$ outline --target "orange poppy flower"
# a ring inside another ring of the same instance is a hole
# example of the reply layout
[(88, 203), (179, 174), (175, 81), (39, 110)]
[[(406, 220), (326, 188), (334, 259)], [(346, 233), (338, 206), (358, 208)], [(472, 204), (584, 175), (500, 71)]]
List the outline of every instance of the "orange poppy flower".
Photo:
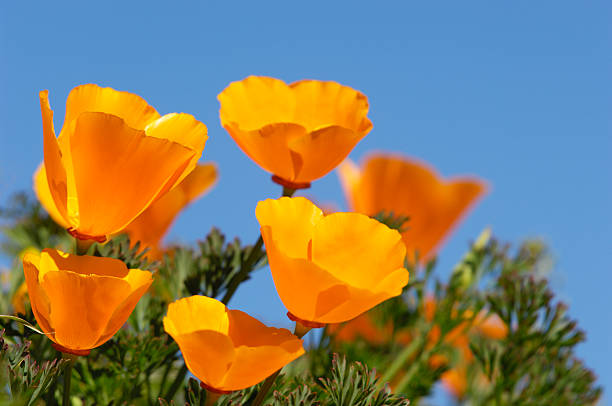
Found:
[(405, 250), (400, 234), (375, 220), (359, 213), (336, 213), (325, 216), (320, 209), (303, 197), (290, 198), (284, 197), (276, 200), (270, 199), (257, 203), (256, 216), (260, 224), (271, 270), (278, 294), (294, 320), (300, 320), (305, 327), (310, 323), (338, 323), (352, 319), (391, 297), (399, 295), (408, 281), (408, 272), (404, 267)]
[(333, 337), (335, 342), (354, 342), (357, 338), (361, 338), (370, 343), (376, 345), (381, 345), (391, 340), (393, 331), (393, 327), (391, 323), (381, 326), (376, 324), (372, 318), (370, 312), (366, 312), (345, 323), (339, 324), (331, 324), (327, 326), (327, 332)]
[(407, 229), (401, 234), (407, 247), (409, 259), (414, 263), (417, 251), (422, 264), (435, 255), (440, 244), (467, 211), (487, 190), (484, 181), (471, 177), (456, 178), (449, 180), (441, 179), (434, 169), (421, 162), (393, 155), (375, 154), (367, 158), (360, 169), (350, 160), (343, 162), (339, 168), (340, 179), (351, 210), (373, 216), (382, 212), (391, 213), (395, 216), (408, 216)]
[(142, 247), (150, 248), (149, 255), (153, 258), (160, 258), (163, 254), (160, 244), (163, 237), (180, 211), (211, 188), (217, 180), (217, 170), (216, 165), (210, 163), (202, 165), (197, 165), (194, 169), (180, 184), (157, 200), (147, 209), (126, 227), (124, 231), (130, 236), (131, 242), (140, 241)]
[(141, 297), (152, 283), (151, 272), (134, 269), (128, 269), (122, 261), (116, 259), (88, 256), (77, 256), (46, 248), (40, 255), (29, 253), (24, 256), (23, 261), (24, 271), (32, 309), (36, 319), (41, 328), (54, 343), (55, 348), (63, 352), (85, 356), (91, 349), (101, 345), (112, 337), (126, 321)]
[(254, 385), (263, 380), (287, 364), (304, 354), (302, 341), (287, 330), (268, 327), (254, 318), (239, 310), (230, 310), (221, 302), (208, 297), (198, 295), (177, 300), (169, 305), (167, 316), (163, 318), (164, 329), (178, 344), (189, 370), (202, 382), (203, 386), (215, 392), (226, 392), (243, 389)]
[(187, 114), (169, 114), (162, 117), (139, 96), (90, 84), (76, 87), (68, 97), (63, 128), (56, 139), (53, 122), (53, 113), (48, 102), (48, 91), (40, 91), (44, 141), (44, 175), (47, 179), (48, 189), (38, 191), (50, 194), (40, 197), (41, 201), (53, 201), (57, 210), (55, 214), (70, 226), (71, 233), (78, 238), (103, 240), (109, 235), (121, 230), (157, 199), (182, 181), (195, 167), (204, 147), (207, 136), (206, 126)]
[(251, 76), (241, 81), (232, 83), (219, 94), (221, 123), (241, 149), (260, 166), (274, 175), (273, 180), (282, 185), (296, 189), (308, 187), (310, 182), (325, 175), (336, 167), (371, 129), (373, 125), (367, 117), (369, 106), (365, 95), (353, 89), (334, 82), (303, 80), (287, 85), (282, 80), (266, 77)]

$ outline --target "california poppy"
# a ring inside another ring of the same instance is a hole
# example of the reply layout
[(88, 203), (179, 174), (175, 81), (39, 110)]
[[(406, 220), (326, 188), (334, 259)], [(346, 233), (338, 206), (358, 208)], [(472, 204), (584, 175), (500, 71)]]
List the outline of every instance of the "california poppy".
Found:
[(55, 343), (55, 347), (60, 351), (79, 355), (89, 353), (90, 349), (100, 346), (112, 337), (127, 320), (139, 300), (153, 282), (151, 272), (135, 269), (128, 269), (124, 263), (118, 259), (88, 256), (77, 256), (46, 248), (40, 255), (29, 253), (23, 257), (24, 272), (33, 313), (42, 330)]
[(259, 222), (277, 292), (293, 319), (307, 323), (338, 323), (352, 319), (387, 299), (399, 295), (408, 281), (408, 271), (404, 268), (405, 248), (398, 232), (367, 216), (357, 213), (335, 213), (325, 216), (319, 208), (303, 197), (290, 198), (285, 197), (275, 200), (270, 199), (257, 203), (256, 216)]
[(387, 215), (391, 214), (397, 217), (409, 217), (401, 235), (407, 247), (409, 259), (414, 262), (417, 254), (422, 263), (434, 257), (440, 244), (467, 211), (486, 192), (486, 184), (482, 180), (472, 177), (464, 177), (444, 180), (429, 166), (421, 162), (395, 155), (374, 154), (367, 157), (361, 169), (348, 159), (339, 166), (339, 175), (350, 209), (357, 212), (373, 216), (383, 213)]
[(76, 87), (68, 97), (63, 128), (56, 139), (53, 122), (53, 113), (48, 102), (48, 91), (40, 91), (44, 141), (44, 175), (47, 180), (49, 195), (41, 196), (41, 201), (53, 201), (56, 210), (56, 214), (76, 238), (103, 240), (110, 234), (120, 231), (156, 200), (181, 182), (195, 167), (204, 147), (207, 136), (207, 127), (190, 115), (173, 113), (161, 117), (145, 100), (134, 94), (89, 84)]
[(369, 106), (365, 95), (351, 88), (337, 83), (312, 80), (302, 80), (288, 85), (276, 78), (251, 76), (241, 81), (233, 82), (219, 94), (221, 123), (241, 149), (262, 168), (272, 173), (276, 182), (293, 189), (308, 187), (310, 182), (325, 175), (336, 167), (371, 129), (373, 125), (367, 117)]
[(269, 327), (240, 310), (230, 310), (220, 301), (204, 296), (192, 296), (175, 301), (169, 305), (167, 316), (163, 318), (164, 329), (178, 344), (189, 370), (202, 382), (203, 386), (215, 392), (228, 392), (252, 386), (263, 380), (287, 364), (304, 354), (302, 341), (287, 330)]

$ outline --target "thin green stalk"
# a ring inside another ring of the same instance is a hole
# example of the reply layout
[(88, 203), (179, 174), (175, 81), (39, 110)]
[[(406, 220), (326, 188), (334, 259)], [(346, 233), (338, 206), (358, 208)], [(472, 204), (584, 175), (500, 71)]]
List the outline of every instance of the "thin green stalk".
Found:
[(274, 383), (274, 382), (280, 373), (282, 368), (274, 373), (265, 380), (262, 386), (258, 392), (256, 397), (251, 405), (252, 406), (260, 406), (265, 399), (267, 394)]
[(93, 240), (83, 240), (76, 238), (75, 237), (76, 245), (76, 249), (75, 251), (77, 255), (86, 255), (90, 247), (93, 243)]
[(243, 282), (251, 271), (257, 260), (258, 253), (260, 252), (263, 245), (263, 240), (261, 235), (260, 235), (241, 268), (239, 273), (236, 277), (232, 279), (222, 300), (223, 303), (227, 305), (233, 296), (241, 282)]
[(73, 366), (76, 360), (76, 356), (72, 356), (70, 355), (64, 354), (64, 358), (68, 360), (68, 364), (64, 371), (64, 382), (63, 395), (63, 399), (62, 406), (70, 406), (71, 402), (70, 401), (71, 379)]
[(296, 192), (296, 189), (294, 189), (283, 186), (282, 196), (285, 197), (292, 197), (295, 192)]
[(391, 381), (399, 371), (421, 346), (423, 341), (421, 337), (413, 339), (410, 344), (401, 351), (390, 366), (385, 372), (382, 376), (379, 381), (379, 385), (382, 386), (387, 383)]
[(183, 364), (181, 368), (177, 374), (171, 386), (166, 394), (164, 398), (168, 400), (172, 400), (178, 390), (183, 382), (187, 374), (188, 370), (185, 364)]

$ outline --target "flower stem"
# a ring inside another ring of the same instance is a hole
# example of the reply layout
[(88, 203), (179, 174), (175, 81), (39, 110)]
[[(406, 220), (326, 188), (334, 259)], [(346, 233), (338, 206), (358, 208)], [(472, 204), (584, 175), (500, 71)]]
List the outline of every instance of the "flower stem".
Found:
[(70, 406), (71, 402), (70, 401), (71, 379), (73, 366), (77, 358), (78, 357), (70, 354), (63, 354), (64, 359), (68, 360), (68, 364), (64, 371), (64, 382), (63, 395), (63, 399), (62, 406)]
[(290, 187), (283, 186), (283, 190), (282, 195), (284, 197), (292, 197), (293, 195), (296, 191), (296, 189), (288, 188)]
[(86, 255), (90, 247), (93, 243), (95, 241), (91, 240), (84, 240), (77, 238), (75, 238), (76, 244), (76, 251), (75, 251), (77, 255)]
[(243, 282), (251, 271), (252, 271), (255, 264), (258, 260), (258, 255), (263, 245), (263, 240), (260, 234), (255, 244), (252, 248), (247, 258), (244, 263), (241, 267), (239, 274), (231, 281), (227, 289), (225, 294), (222, 299), (222, 302), (227, 305), (233, 296), (241, 282)]
[(412, 356), (421, 345), (423, 340), (419, 338), (415, 338), (412, 342), (399, 353), (393, 362), (390, 366), (385, 372), (382, 376), (379, 381), (379, 385), (383, 385), (387, 383), (392, 380), (399, 371), (404, 365)]
[(208, 390), (206, 392), (206, 401), (205, 406), (211, 406), (215, 405), (217, 401), (220, 397), (223, 394)]
[(272, 386), (277, 377), (280, 374), (282, 367), (266, 379), (258, 392), (256, 397), (251, 405), (252, 406), (260, 406), (265, 399), (268, 392)]

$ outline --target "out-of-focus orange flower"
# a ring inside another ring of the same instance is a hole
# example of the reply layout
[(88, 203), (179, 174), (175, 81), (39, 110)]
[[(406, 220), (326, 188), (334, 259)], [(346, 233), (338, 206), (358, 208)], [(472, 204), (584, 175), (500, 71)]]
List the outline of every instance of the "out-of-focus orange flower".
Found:
[(312, 80), (302, 80), (288, 85), (281, 80), (268, 77), (251, 76), (241, 81), (233, 82), (219, 94), (221, 123), (243, 151), (262, 168), (272, 173), (276, 182), (294, 189), (308, 187), (310, 182), (325, 175), (337, 166), (373, 127), (367, 116), (369, 106), (365, 95), (351, 88), (337, 83)]
[[(485, 311), (481, 311), (474, 319), (469, 329), (465, 323), (461, 323), (445, 336), (444, 341), (455, 348), (459, 353), (459, 361), (454, 363), (451, 368), (442, 374), (441, 379), (444, 386), (456, 397), (461, 398), (465, 393), (467, 386), (467, 375), (468, 365), (473, 361), (474, 356), (469, 346), (471, 334), (479, 334), (485, 337), (493, 339), (503, 339), (507, 334), (507, 327), (503, 321), (496, 315), (487, 316)], [(425, 299), (425, 316), (428, 321), (432, 321), (435, 314), (436, 305), (435, 301), (431, 296)], [(430, 358), (430, 365), (435, 368), (446, 364), (450, 361), (444, 355), (436, 354)], [(432, 344), (438, 340), (440, 335), (440, 330), (438, 326), (434, 326), (428, 338)], [(471, 317), (467, 313), (465, 317)]]
[(227, 392), (250, 387), (265, 379), (279, 369), (304, 354), (302, 341), (287, 330), (268, 327), (242, 311), (236, 310), (228, 310), (224, 304), (214, 299), (203, 296), (193, 296), (175, 301), (169, 305), (167, 316), (163, 318), (164, 329), (178, 344), (188, 368), (203, 384), (208, 389), (218, 392)]
[(150, 248), (149, 255), (153, 258), (161, 258), (163, 252), (160, 247), (161, 240), (181, 210), (210, 189), (217, 180), (217, 170), (216, 165), (211, 163), (202, 165), (197, 165), (194, 169), (180, 184), (157, 200), (146, 210), (126, 227), (124, 231), (129, 235), (132, 243), (140, 241), (142, 247)]
[(444, 180), (431, 168), (422, 162), (394, 155), (374, 154), (367, 157), (361, 169), (348, 159), (339, 166), (339, 176), (349, 205), (351, 210), (373, 216), (382, 212), (391, 213), (395, 216), (408, 216), (407, 229), (401, 234), (407, 247), (409, 259), (413, 262), (418, 251), (420, 262), (424, 263), (435, 255), (440, 244), (467, 211), (486, 191), (486, 185), (483, 181), (473, 177), (456, 178), (449, 180)]
[(128, 269), (122, 261), (116, 259), (88, 256), (77, 256), (46, 248), (40, 255), (28, 253), (23, 258), (24, 271), (33, 313), (41, 328), (54, 343), (55, 348), (63, 352), (85, 356), (91, 349), (101, 345), (112, 337), (126, 321), (141, 297), (152, 283), (152, 277), (150, 272), (134, 269)]
[[(204, 147), (207, 136), (207, 127), (189, 114), (169, 114), (162, 117), (143, 99), (134, 94), (89, 84), (76, 87), (68, 97), (63, 127), (57, 139), (54, 132), (53, 113), (49, 104), (47, 91), (40, 92), (44, 141), (44, 165), (35, 183), (35, 188), (41, 202), (60, 224), (68, 225), (71, 232), (76, 238), (103, 240), (109, 235), (120, 231), (156, 200), (181, 182), (195, 167)], [(40, 184), (45, 177), (48, 183), (46, 188)]]
[(336, 213), (324, 216), (321, 210), (308, 200), (302, 197), (290, 198), (284, 197), (277, 200), (269, 199), (258, 203), (256, 213), (267, 252), (270, 266), (278, 294), (294, 319), (301, 321), (306, 327), (308, 322), (321, 323), (339, 323), (352, 319), (387, 299), (399, 295), (408, 281), (408, 271), (404, 268), (405, 250), (400, 234), (375, 220), (358, 213)]
[(393, 327), (391, 323), (381, 326), (377, 325), (372, 318), (370, 312), (366, 312), (347, 322), (342, 324), (331, 324), (327, 326), (327, 332), (333, 337), (336, 342), (351, 342), (358, 338), (361, 338), (370, 343), (375, 345), (379, 345), (387, 342), (391, 339), (393, 331)]
[(24, 280), (18, 288), (13, 295), (11, 301), (15, 314), (26, 314), (26, 303), (28, 294), (27, 285)]

